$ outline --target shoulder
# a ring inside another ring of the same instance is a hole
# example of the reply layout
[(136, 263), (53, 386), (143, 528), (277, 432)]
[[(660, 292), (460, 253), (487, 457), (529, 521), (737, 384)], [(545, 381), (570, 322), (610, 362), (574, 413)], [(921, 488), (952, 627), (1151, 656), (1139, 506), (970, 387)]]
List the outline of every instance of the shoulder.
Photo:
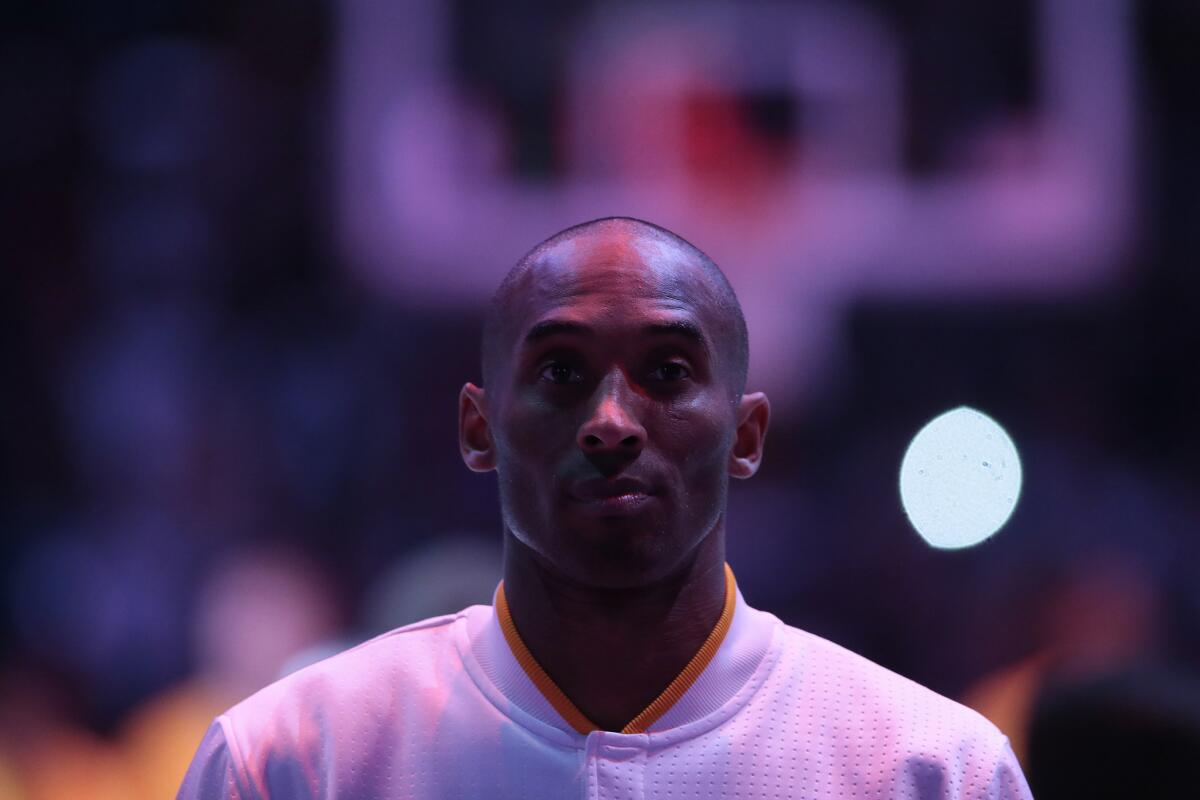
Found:
[(1030, 792), (1006, 736), (981, 714), (835, 643), (790, 626), (784, 626), (782, 669), (777, 668), (770, 702), (782, 709), (785, 728), (792, 730), (807, 752), (817, 753), (827, 764), (846, 763), (869, 766), (891, 797), (945, 796), (938, 787), (957, 787), (950, 796), (1018, 800), (1028, 800)]
[(326, 700), (335, 701), (352, 694), (358, 701), (369, 701), (372, 694), (381, 691), (390, 694), (396, 680), (412, 682), (434, 681), (445, 668), (447, 659), (457, 658), (452, 636), (454, 624), (466, 611), (428, 619), (390, 631), (298, 670), (263, 688), (229, 710), (226, 715), (237, 722), (247, 722), (261, 715), (279, 711), (281, 706), (309, 705)]
[(283, 751), (303, 762), (318, 763), (334, 743), (368, 738), (375, 727), (381, 732), (403, 714), (419, 713), (422, 698), (433, 698), (462, 668), (454, 641), (454, 625), (466, 611), (433, 618), (395, 629), (285, 676), (230, 708), (218, 719), (235, 762), (249, 765), (265, 763)]
[(999, 753), (1007, 744), (1007, 738), (994, 724), (977, 712), (834, 642), (800, 629), (784, 625), (784, 631), (788, 681), (812, 714), (827, 715), (838, 724), (852, 727), (858, 736), (875, 734), (896, 741), (907, 741), (918, 750), (922, 747), (957, 746), (966, 741), (984, 750)]
[(445, 687), (461, 675), (462, 666), (454, 640), (455, 624), (478, 606), (454, 614), (432, 618), (390, 631), (283, 677), (237, 704), (218, 717), (196, 753), (179, 797), (185, 800), (195, 797), (262, 798), (277, 796), (317, 796), (333, 777), (328, 765), (338, 764), (353, 774), (359, 766), (370, 764), (382, 741), (395, 745), (395, 736), (406, 724), (418, 728), (440, 709)]

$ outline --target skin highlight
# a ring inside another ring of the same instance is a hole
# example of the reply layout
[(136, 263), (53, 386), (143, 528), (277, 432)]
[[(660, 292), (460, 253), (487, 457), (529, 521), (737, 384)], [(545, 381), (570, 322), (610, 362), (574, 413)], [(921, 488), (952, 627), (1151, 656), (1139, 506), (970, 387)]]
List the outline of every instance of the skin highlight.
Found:
[[(744, 366), (736, 348), (729, 347), (730, 290), (718, 283), (695, 249), (644, 223), (625, 219), (599, 221), (539, 249), (511, 278), (497, 329), (502, 336), (485, 389), (468, 382), (459, 394), (460, 453), (471, 470), (498, 472), (504, 533), (504, 588), (515, 625), (537, 662), (581, 711), (604, 730), (619, 730), (655, 699), (695, 654), (716, 623), (724, 603), (725, 509), (729, 477), (749, 478), (759, 469), (770, 406), (763, 393), (743, 394)], [(635, 481), (642, 491), (632, 509), (593, 501), (587, 490), (621, 481)]]

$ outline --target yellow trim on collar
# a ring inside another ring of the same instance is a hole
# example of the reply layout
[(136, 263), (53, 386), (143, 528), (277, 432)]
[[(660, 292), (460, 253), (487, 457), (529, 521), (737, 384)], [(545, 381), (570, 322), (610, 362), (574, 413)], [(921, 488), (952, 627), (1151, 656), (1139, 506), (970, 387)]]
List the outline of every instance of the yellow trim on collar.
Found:
[[(723, 610), (715, 626), (700, 648), (684, 668), (657, 698), (620, 731), (624, 734), (643, 733), (678, 701), (703, 672), (717, 652), (730, 627), (736, 604), (736, 581), (727, 562), (724, 566), (726, 578), (726, 590)], [(535, 659), (521, 638), (511, 617), (501, 580), (496, 597), (496, 611), (501, 629), (514, 656), (533, 683), (557, 712), (581, 735), (600, 729), (580, 711), (553, 681)]]

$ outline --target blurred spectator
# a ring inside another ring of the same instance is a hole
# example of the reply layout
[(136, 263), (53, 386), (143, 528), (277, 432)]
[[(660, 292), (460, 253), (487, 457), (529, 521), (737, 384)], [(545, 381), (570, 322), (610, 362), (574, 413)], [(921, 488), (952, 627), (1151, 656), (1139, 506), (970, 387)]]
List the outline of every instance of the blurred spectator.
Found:
[(230, 705), (276, 679), (289, 658), (338, 632), (342, 617), (329, 580), (313, 562), (289, 551), (265, 548), (235, 553), (213, 568), (200, 594), (194, 631), (195, 673), (185, 681), (153, 696), (130, 714), (121, 731), (121, 742), (137, 793), (128, 796), (146, 800), (174, 796), (196, 746), (213, 719)]
[(438, 535), (386, 567), (370, 586), (365, 588), (357, 628), (336, 638), (324, 640), (295, 654), (284, 663), (277, 676), (281, 677), (385, 632), (420, 620), (456, 612), (475, 604), (489, 605), (501, 575), (501, 555), (499, 545), (473, 534), (449, 533)]
[(109, 740), (75, 723), (77, 709), (64, 685), (43, 671), (13, 666), (0, 674), (0, 787), (5, 790), (0, 797), (24, 800), (65, 800), (84, 797), (99, 800), (129, 800), (137, 797), (133, 771), (120, 748)]
[(1161, 645), (1159, 624), (1162, 614), (1162, 599), (1152, 575), (1127, 553), (1111, 552), (1085, 556), (1079, 564), (1071, 566), (1062, 583), (1048, 588), (1046, 596), (1040, 600), (1040, 618), (1029, 621), (1039, 645), (1031, 655), (980, 678), (964, 695), (962, 701), (985, 715), (1010, 737), (1014, 751), (1023, 764), (1028, 764), (1030, 721), (1037, 695), (1050, 683), (1081, 679), (1159, 655)]
[(473, 604), (491, 605), (493, 593), (501, 577), (501, 551), (498, 534), (490, 540), (478, 534), (438, 534), (431, 541), (407, 554), (383, 572), (365, 593), (362, 619), (367, 635), (374, 635), (417, 621), (440, 615), (454, 613)]
[(1027, 772), (1037, 800), (1129, 800), (1171, 800), (1196, 796), (1196, 769), (1200, 762), (1200, 678), (1177, 670), (1144, 668), (1104, 673), (1084, 680), (1051, 683), (1039, 695), (1032, 718)]

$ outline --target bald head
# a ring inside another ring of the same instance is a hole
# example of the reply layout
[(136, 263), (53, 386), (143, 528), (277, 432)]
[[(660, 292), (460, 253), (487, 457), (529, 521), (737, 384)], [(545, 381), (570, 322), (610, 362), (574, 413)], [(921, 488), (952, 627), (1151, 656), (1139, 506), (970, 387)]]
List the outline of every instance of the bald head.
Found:
[(516, 325), (523, 313), (523, 300), (551, 278), (549, 273), (584, 269), (588, 257), (606, 257), (607, 252), (632, 248), (673, 270), (672, 280), (685, 287), (696, 303), (704, 305), (717, 320), (723, 335), (718, 337), (731, 393), (738, 398), (744, 392), (748, 363), (748, 334), (742, 310), (732, 287), (718, 266), (699, 248), (669, 230), (645, 221), (628, 217), (608, 217), (575, 225), (557, 233), (535, 246), (512, 267), (501, 282), (486, 310), (482, 346), (482, 367), (484, 386), (493, 385), (513, 347)]

